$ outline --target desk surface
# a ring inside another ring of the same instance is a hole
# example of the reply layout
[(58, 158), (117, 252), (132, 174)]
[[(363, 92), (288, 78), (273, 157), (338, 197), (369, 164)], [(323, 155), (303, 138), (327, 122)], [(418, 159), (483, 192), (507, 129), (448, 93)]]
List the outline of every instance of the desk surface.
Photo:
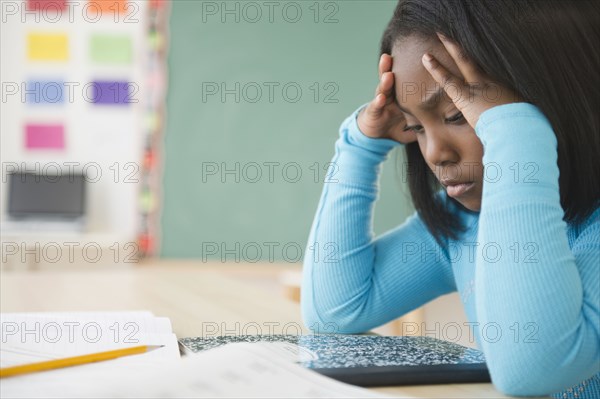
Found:
[[(303, 325), (298, 304), (286, 299), (276, 291), (277, 272), (292, 268), (298, 270), (297, 266), (269, 264), (215, 264), (185, 261), (162, 261), (120, 268), (81, 270), (2, 271), (0, 282), (0, 311), (5, 312), (150, 310), (157, 316), (169, 317), (177, 337), (246, 334), (291, 334), (310, 333)], [(442, 385), (378, 388), (372, 390), (392, 395), (438, 398), (506, 398), (490, 384), (452, 384)]]

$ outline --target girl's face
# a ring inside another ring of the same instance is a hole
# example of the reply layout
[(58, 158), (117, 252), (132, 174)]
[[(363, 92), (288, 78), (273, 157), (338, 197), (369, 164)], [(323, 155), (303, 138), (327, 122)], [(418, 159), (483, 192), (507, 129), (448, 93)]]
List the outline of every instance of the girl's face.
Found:
[(407, 126), (415, 132), (421, 152), (427, 164), (445, 188), (449, 196), (454, 198), (469, 210), (480, 211), (483, 182), (483, 147), (474, 130), (463, 117), (440, 85), (433, 79), (422, 63), (422, 57), (425, 52), (429, 52), (456, 76), (462, 77), (460, 71), (438, 38), (426, 40), (411, 36), (396, 43), (392, 51), (396, 101), (405, 115)]

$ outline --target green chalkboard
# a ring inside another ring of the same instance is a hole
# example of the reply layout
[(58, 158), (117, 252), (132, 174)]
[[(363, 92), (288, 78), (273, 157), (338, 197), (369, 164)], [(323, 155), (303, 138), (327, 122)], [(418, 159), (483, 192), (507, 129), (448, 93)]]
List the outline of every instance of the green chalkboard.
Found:
[[(396, 1), (308, 1), (238, 2), (173, 1), (170, 26), (169, 85), (164, 167), (161, 256), (168, 258), (196, 258), (202, 260), (300, 262), (323, 186), (327, 163), (332, 159), (340, 123), (358, 107), (372, 98), (377, 81), (378, 48), (381, 34), (391, 15)], [(379, 234), (401, 223), (412, 210), (407, 191), (402, 185), (396, 169), (400, 153), (392, 153), (383, 169), (380, 198), (376, 205), (374, 232)]]

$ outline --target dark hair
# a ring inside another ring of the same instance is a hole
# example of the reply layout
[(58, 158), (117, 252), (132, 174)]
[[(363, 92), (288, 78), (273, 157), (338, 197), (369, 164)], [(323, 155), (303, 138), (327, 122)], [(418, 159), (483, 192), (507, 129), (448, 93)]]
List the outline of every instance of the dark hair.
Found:
[[(380, 52), (390, 54), (397, 40), (413, 35), (424, 38), (433, 37), (439, 32), (457, 41), (485, 73), (497, 82), (519, 94), (524, 100), (537, 106), (550, 121), (558, 142), (558, 157), (560, 197), (565, 221), (578, 224), (589, 216), (600, 203), (600, 125), (599, 121), (600, 99), (600, 50), (600, 1), (480, 0), (476, 1), (444, 0), (400, 0), (382, 38)], [(439, 242), (444, 237), (456, 238), (462, 226), (436, 193), (441, 187), (435, 176), (426, 164), (417, 143), (406, 144), (408, 184), (414, 205), (426, 225)]]

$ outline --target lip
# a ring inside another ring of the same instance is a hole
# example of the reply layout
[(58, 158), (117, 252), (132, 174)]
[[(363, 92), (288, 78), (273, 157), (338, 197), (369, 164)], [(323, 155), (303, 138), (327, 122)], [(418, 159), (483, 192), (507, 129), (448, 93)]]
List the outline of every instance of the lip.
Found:
[(465, 182), (463, 183), (459, 183), (443, 184), (446, 188), (448, 196), (455, 198), (458, 197), (462, 196), (474, 187), (474, 182)]

